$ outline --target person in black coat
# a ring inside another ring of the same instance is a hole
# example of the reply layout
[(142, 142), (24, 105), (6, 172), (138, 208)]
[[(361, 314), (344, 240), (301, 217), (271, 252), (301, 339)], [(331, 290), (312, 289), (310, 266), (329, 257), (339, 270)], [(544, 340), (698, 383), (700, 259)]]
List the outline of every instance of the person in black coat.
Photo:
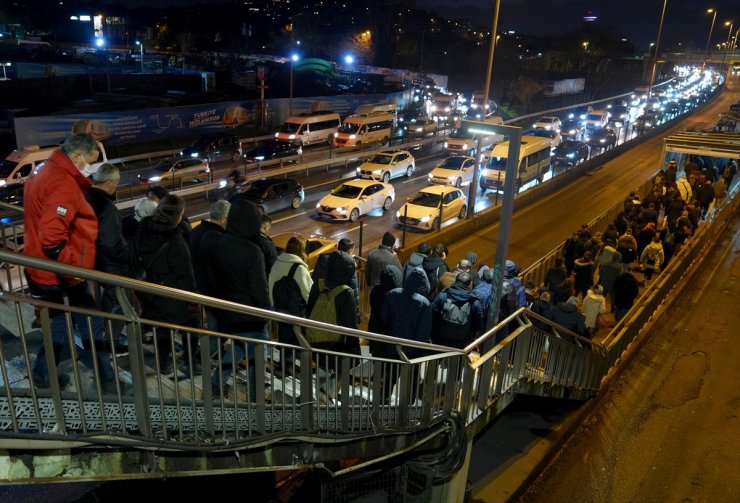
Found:
[[(136, 239), (136, 247), (138, 258), (146, 271), (146, 281), (160, 285), (195, 292), (196, 288), (189, 249), (178, 227), (185, 208), (184, 200), (177, 195), (167, 195), (160, 201), (154, 214), (142, 221)], [(194, 327), (198, 325), (197, 308), (182, 301), (166, 297), (147, 294), (139, 294), (142, 307), (142, 317), (168, 323)], [(162, 329), (157, 331), (156, 341), (159, 357), (159, 364), (163, 375), (171, 374), (174, 369), (174, 358), (171, 342), (172, 332)], [(188, 353), (195, 341), (188, 341), (188, 334), (181, 334), (184, 348), (186, 353), (185, 362), (189, 362)], [(193, 354), (193, 361), (197, 361), (197, 355)]]
[[(389, 263), (381, 273), (380, 284), (370, 292), (370, 315), (368, 323), (368, 331), (381, 334), (387, 335), (387, 328), (380, 315), (382, 307), (385, 302), (386, 294), (390, 291), (403, 285), (403, 273), (399, 268)], [(371, 353), (373, 350), (373, 341), (371, 341)]]
[(260, 218), (261, 220), (260, 224), (259, 243), (258, 243), (263, 252), (265, 261), (265, 271), (268, 278), (271, 270), (278, 256), (276, 247), (269, 235), (272, 223), (271, 218), (267, 215), (263, 214)]
[[(478, 333), (484, 326), (484, 315), (481, 302), (472, 289), (472, 279), (469, 273), (464, 272), (459, 274), (452, 286), (441, 291), (432, 303), (432, 323), (431, 340), (436, 344), (459, 348), (463, 348), (472, 342)], [(452, 334), (451, 327), (443, 318), (443, 309), (448, 298), (455, 304), (461, 307), (466, 303), (470, 303), (470, 317), (466, 325), (461, 327)]]
[(639, 284), (636, 278), (629, 272), (625, 272), (616, 278), (613, 287), (614, 302), (616, 310), (615, 315), (615, 319), (618, 323), (633, 305), (635, 300), (639, 294)]
[[(222, 299), (267, 310), (271, 309), (264, 255), (259, 245), (261, 218), (258, 208), (253, 202), (242, 199), (235, 199), (231, 204), (227, 219), (226, 232), (218, 237), (210, 248), (210, 260), (212, 265), (215, 283), (219, 286), (217, 296)], [(256, 339), (269, 340), (266, 319), (256, 316), (218, 309), (215, 314), (220, 332)], [(232, 362), (241, 360), (244, 355), (244, 343), (234, 343), (232, 347), (232, 351), (224, 355), (222, 371), (215, 371), (212, 382), (214, 394), (221, 393), (221, 372), (226, 380), (232, 371)], [(250, 362), (249, 392), (251, 401), (255, 400), (256, 385), (254, 371), (255, 344), (247, 344), (247, 357)], [(228, 390), (224, 387), (223, 391), (226, 395)]]
[[(145, 196), (157, 204), (165, 197), (170, 194), (169, 193), (168, 189), (160, 185), (156, 185), (148, 188)], [(178, 224), (178, 228), (186, 242), (188, 242), (192, 231), (192, 224), (186, 215), (183, 216)]]

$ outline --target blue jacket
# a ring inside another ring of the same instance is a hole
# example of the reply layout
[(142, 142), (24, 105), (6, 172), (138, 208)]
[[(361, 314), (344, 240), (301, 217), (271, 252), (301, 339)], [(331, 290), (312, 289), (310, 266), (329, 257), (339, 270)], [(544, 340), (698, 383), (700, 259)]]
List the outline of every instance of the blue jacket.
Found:
[[(381, 309), (381, 317), (387, 329), (387, 335), (422, 342), (429, 342), (431, 333), (432, 319), (431, 305), (426, 296), (429, 289), (428, 278), (422, 269), (412, 269), (404, 280), (402, 288), (396, 288), (388, 292)], [(397, 351), (388, 345), (384, 345), (385, 356), (397, 358)], [(408, 356), (417, 356), (421, 351), (404, 348)]]

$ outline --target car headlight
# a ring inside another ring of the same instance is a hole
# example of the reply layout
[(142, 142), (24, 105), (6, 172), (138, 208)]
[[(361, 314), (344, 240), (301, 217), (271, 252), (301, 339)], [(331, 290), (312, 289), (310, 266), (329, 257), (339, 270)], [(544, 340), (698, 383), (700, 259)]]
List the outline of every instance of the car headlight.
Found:
[(570, 135), (574, 135), (576, 134), (576, 130), (575, 129), (571, 129), (570, 131), (569, 129), (569, 133)]
[(338, 131), (337, 133), (336, 131), (334, 134), (334, 137), (338, 137), (339, 135)]
[(336, 211), (340, 213), (346, 213), (346, 207), (340, 207), (336, 208)]
[(444, 148), (448, 148), (448, 143), (446, 140), (444, 143)]
[(444, 111), (446, 112), (450, 112), (450, 107), (445, 107)]
[(448, 180), (452, 180), (451, 181), (456, 179), (456, 176), (452, 175), (454, 176), (448, 176)]
[(276, 132), (275, 135), (276, 138), (278, 138), (279, 132)]
[(353, 134), (349, 136), (349, 139), (354, 140), (352, 139), (356, 139), (356, 135)]
[(414, 130), (417, 132), (422, 132), (423, 130), (423, 128), (422, 127), (418, 127)]
[(402, 116), (400, 119), (399, 117), (399, 122), (404, 122), (404, 118)]
[(263, 161), (265, 158), (265, 156), (257, 156), (254, 158), (258, 161)]
[(316, 204), (316, 207), (317, 209), (321, 207), (321, 203), (320, 202)]
[(148, 181), (152, 182), (156, 182), (160, 180), (160, 176), (153, 176), (148, 178)]
[(605, 143), (606, 140), (603, 138), (602, 138), (598, 141), (601, 143)]
[(396, 213), (396, 218), (400, 218), (401, 217), (401, 213), (399, 209)]
[(361, 167), (359, 167), (356, 169), (356, 173), (359, 175), (360, 175), (362, 171)]
[(433, 174), (431, 173), (428, 174), (428, 179), (431, 180), (433, 179)]
[(464, 143), (462, 148), (464, 149), (462, 150), (467, 150), (469, 148), (467, 143)]
[(196, 158), (198, 157), (198, 153), (191, 153), (191, 158)]
[(296, 135), (295, 134), (291, 134), (290, 136), (289, 134), (289, 140), (292, 140), (296, 138)]
[(568, 158), (574, 158), (575, 156), (575, 154), (573, 153), (569, 153), (565, 156)]
[(425, 215), (419, 220), (423, 223), (429, 222), (431, 219), (432, 218), (428, 215)]

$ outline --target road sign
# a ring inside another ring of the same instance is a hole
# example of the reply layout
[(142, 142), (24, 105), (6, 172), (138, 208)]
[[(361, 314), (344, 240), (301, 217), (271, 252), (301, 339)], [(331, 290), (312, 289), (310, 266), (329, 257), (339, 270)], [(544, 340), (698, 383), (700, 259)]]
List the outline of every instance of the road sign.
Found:
[(266, 67), (260, 65), (260, 66), (257, 67), (257, 75), (258, 79), (264, 81), (266, 77), (267, 74)]

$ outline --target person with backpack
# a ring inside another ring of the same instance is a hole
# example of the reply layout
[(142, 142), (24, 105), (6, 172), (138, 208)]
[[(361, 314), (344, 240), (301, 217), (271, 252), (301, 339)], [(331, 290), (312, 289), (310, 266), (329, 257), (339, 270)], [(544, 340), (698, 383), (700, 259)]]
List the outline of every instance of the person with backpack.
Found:
[(651, 281), (653, 273), (658, 272), (665, 259), (663, 247), (660, 235), (656, 234), (653, 238), (652, 242), (644, 249), (640, 257), (640, 261), (642, 265), (646, 283), (647, 282)]
[[(344, 252), (336, 251), (330, 254), (327, 264), (326, 278), (313, 283), (309, 294), (306, 311), (309, 319), (354, 329), (358, 328), (358, 322), (356, 314), (356, 300), (351, 285), (352, 279), (355, 274), (355, 263), (353, 257)], [(356, 337), (346, 337), (334, 331), (306, 327), (305, 332), (306, 338), (313, 348), (356, 354), (360, 354), (359, 341)], [(329, 358), (333, 362), (335, 358)]]
[(481, 302), (472, 289), (472, 278), (469, 272), (461, 272), (457, 277), (454, 283), (449, 287), (440, 292), (431, 305), (432, 313), (432, 326), (431, 339), (433, 343), (462, 349), (472, 342), (484, 325), (484, 315)]
[(439, 291), (439, 280), (445, 272), (449, 271), (449, 267), (445, 261), (446, 255), (445, 248), (442, 243), (438, 243), (433, 246), (429, 255), (423, 259), (422, 267), (427, 276), (430, 287), (429, 299), (433, 300)]
[(412, 253), (404, 266), (403, 271), (403, 277), (406, 278), (410, 273), (413, 268), (418, 268), (423, 270), (422, 268), (424, 260), (428, 255), (430, 251), (430, 247), (428, 243), (421, 243), (418, 247), (417, 251)]
[[(268, 283), (271, 303), (278, 312), (300, 317), (304, 317), (306, 313), (306, 304), (313, 282), (308, 271), (305, 239), (298, 236), (292, 236), (288, 241), (284, 252), (278, 256), (270, 272)], [(293, 325), (282, 323), (278, 323), (278, 340), (283, 343), (298, 344), (298, 341), (293, 331)]]
[[(321, 254), (318, 258), (315, 264), (311, 275), (313, 283), (317, 283), (319, 279), (326, 279), (328, 259), (330, 255), (336, 251), (342, 251), (354, 257), (355, 246), (354, 241), (350, 238), (346, 237), (340, 239), (337, 243), (336, 250)], [(357, 273), (356, 271), (350, 283), (355, 295), (355, 299), (357, 307), (357, 318), (359, 324), (360, 316), (360, 302), (359, 285)]]

